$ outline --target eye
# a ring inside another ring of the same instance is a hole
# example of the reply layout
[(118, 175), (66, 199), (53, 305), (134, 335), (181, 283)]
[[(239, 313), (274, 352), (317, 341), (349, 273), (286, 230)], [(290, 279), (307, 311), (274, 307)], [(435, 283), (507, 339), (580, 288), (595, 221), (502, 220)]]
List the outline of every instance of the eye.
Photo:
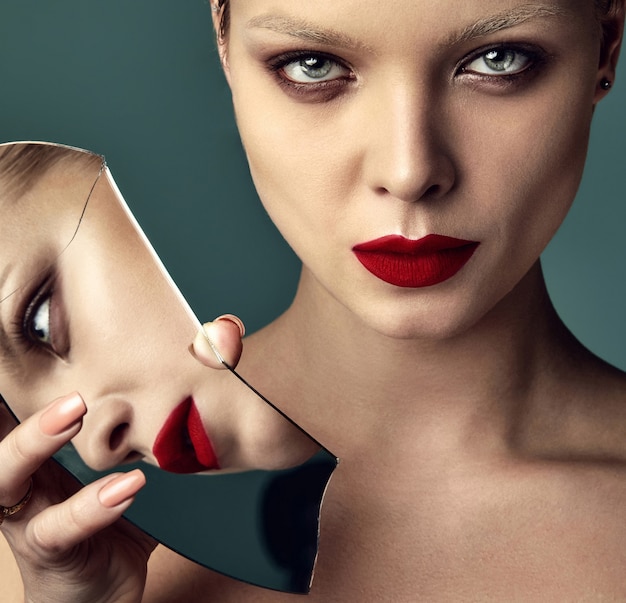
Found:
[(294, 56), (283, 57), (274, 68), (280, 71), (290, 81), (300, 84), (313, 84), (351, 78), (352, 74), (350, 70), (336, 59), (322, 54), (316, 54), (312, 53), (306, 54), (301, 54)]
[(17, 325), (19, 339), (23, 342), (27, 350), (36, 348), (49, 351), (61, 358), (65, 358), (69, 352), (70, 347), (69, 338), (69, 329), (56, 277), (50, 277), (37, 287), (34, 293), (27, 297), (27, 304), (21, 315), (21, 319)]
[(52, 347), (52, 340), (50, 330), (50, 307), (51, 295), (48, 295), (39, 302), (37, 307), (34, 308), (28, 329), (33, 339), (41, 343)]
[(519, 74), (533, 65), (533, 55), (529, 52), (508, 47), (499, 47), (497, 48), (492, 48), (482, 52), (463, 65), (461, 73), (486, 75), (491, 76), (507, 76)]

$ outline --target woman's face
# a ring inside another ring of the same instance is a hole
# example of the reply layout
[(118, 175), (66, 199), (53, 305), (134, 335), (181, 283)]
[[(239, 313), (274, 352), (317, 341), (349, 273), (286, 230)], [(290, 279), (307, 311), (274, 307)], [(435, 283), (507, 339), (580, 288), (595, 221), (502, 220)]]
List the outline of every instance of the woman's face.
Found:
[(332, 306), (348, 320), (357, 319), (386, 334), (398, 337), (450, 336), (474, 324), (523, 279), (566, 215), (581, 178), (593, 108), (601, 95), (600, 36), (592, 2), (588, 0), (462, 0), (401, 0), (388, 6), (377, 0), (230, 0), (230, 27), (223, 50), (239, 128), (258, 192), (273, 220), (304, 263), (303, 284), (319, 303)]
[(279, 437), (297, 431), (226, 371), (209, 370), (192, 357), (190, 346), (198, 327), (129, 218), (108, 171), (101, 171), (98, 165), (86, 168), (73, 161), (55, 165), (21, 198), (6, 202), (0, 182), (0, 200), (3, 218), (0, 224), (0, 252), (2, 281), (0, 311), (0, 392), (21, 420), (40, 409), (56, 397), (78, 389), (88, 407), (81, 432), (73, 441), (83, 460), (94, 469), (105, 469), (127, 461), (144, 459), (172, 471), (185, 473), (222, 468), (258, 468), (288, 465), (285, 447), (275, 443), (263, 456), (258, 455), (258, 429)]

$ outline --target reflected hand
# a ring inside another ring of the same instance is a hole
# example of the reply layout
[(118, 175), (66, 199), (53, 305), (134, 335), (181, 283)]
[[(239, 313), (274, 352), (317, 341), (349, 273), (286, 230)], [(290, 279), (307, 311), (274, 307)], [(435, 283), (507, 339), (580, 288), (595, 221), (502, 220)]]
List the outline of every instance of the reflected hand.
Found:
[(137, 470), (124, 474), (109, 475), (81, 489), (75, 480), (50, 457), (80, 431), (86, 407), (77, 393), (59, 399), (12, 429), (13, 420), (4, 405), (0, 404), (0, 504), (8, 508), (22, 500), (32, 482), (32, 497), (24, 507), (14, 514), (5, 518), (0, 528), (10, 545), (21, 571), (25, 592), (25, 600), (31, 603), (42, 602), (139, 602), (141, 598), (145, 582), (147, 559), (157, 543), (120, 518), (145, 482), (143, 474)]
[(219, 357), (221, 356), (230, 368), (235, 368), (241, 356), (242, 350), (242, 339), (245, 334), (245, 328), (243, 323), (237, 316), (226, 314), (217, 318), (212, 322), (208, 322), (203, 325), (203, 329), (196, 336), (193, 343), (193, 353), (200, 362), (211, 368), (225, 368)]

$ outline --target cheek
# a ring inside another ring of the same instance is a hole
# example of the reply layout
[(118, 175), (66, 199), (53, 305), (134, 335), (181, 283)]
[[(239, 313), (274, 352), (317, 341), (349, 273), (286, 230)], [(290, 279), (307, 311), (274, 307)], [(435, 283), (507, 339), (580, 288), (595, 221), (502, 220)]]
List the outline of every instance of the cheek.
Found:
[(542, 251), (561, 224), (571, 206), (579, 186), (585, 163), (591, 117), (591, 111), (586, 108), (572, 119), (566, 119), (550, 122), (547, 116), (544, 123), (549, 126), (544, 129), (537, 129), (534, 135), (535, 141), (527, 151), (533, 160), (528, 172), (534, 176), (528, 179), (527, 189), (520, 185), (520, 190), (527, 203), (521, 203), (519, 218), (525, 230), (535, 234), (536, 241)]
[[(36, 396), (34, 390), (32, 372), (28, 379), (26, 375), (19, 375), (14, 372), (8, 372), (0, 371), (0, 393), (14, 414), (22, 421), (44, 406), (45, 402), (37, 402), (41, 396)], [(46, 401), (50, 402), (53, 398), (50, 398)]]
[(326, 124), (316, 124), (315, 120), (307, 119), (303, 125), (302, 113), (292, 111), (292, 115), (286, 116), (271, 112), (251, 115), (244, 110), (237, 112), (239, 128), (256, 190), (266, 210), (277, 227), (289, 243), (298, 251), (297, 247), (314, 232), (329, 234), (346, 215), (353, 185), (352, 171), (347, 167), (348, 151), (341, 149), (331, 128)]
[(353, 137), (358, 135), (340, 107), (331, 103), (301, 103), (289, 97), (276, 83), (269, 81), (270, 76), (260, 74), (244, 60), (237, 61), (233, 56), (232, 81), (233, 102), (239, 131), (256, 189), (266, 209), (279, 228), (283, 216), (278, 204), (289, 209), (295, 220), (299, 218), (312, 222), (326, 218), (326, 224), (330, 224), (347, 201), (345, 193), (351, 183), (354, 172), (348, 165), (351, 150), (346, 132)]
[(531, 246), (538, 256), (562, 222), (575, 196), (583, 172), (592, 113), (592, 104), (585, 95), (556, 97), (553, 91), (511, 108), (511, 118), (491, 116), (492, 125), (487, 134), (475, 134), (480, 141), (481, 154), (470, 161), (475, 178), (469, 173), (468, 178), (472, 183), (474, 203), (482, 204), (482, 211), (477, 207), (476, 215), (488, 221), (490, 216), (497, 216), (501, 236), (511, 244)]
[(74, 379), (82, 379), (93, 387), (99, 384), (125, 384), (146, 382), (156, 374), (164, 374), (169, 364), (176, 365), (177, 359), (189, 357), (187, 350), (196, 332), (196, 327), (150, 254), (131, 226), (124, 222), (117, 224), (117, 230), (111, 231), (99, 228), (100, 220), (89, 222), (93, 228), (82, 230), (80, 239), (75, 241), (63, 264), (63, 292), (68, 321), (71, 346), (70, 362)]

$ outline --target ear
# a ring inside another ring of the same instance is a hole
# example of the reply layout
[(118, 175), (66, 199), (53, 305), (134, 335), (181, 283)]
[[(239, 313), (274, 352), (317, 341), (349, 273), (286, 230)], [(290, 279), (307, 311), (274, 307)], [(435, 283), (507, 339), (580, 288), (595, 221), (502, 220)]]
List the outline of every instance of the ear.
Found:
[(223, 6), (220, 8), (215, 0), (212, 1), (212, 19), (216, 40), (217, 49), (220, 60), (227, 82), (230, 86), (230, 75), (227, 57), (227, 38), (222, 26), (223, 20)]
[(621, 47), (624, 32), (625, 10), (626, 1), (620, 0), (610, 14), (602, 21), (601, 25), (602, 31), (601, 49), (597, 80), (596, 85), (596, 93), (595, 102), (600, 101), (610, 90), (601, 84), (607, 81), (612, 84), (615, 80), (616, 74), (616, 69)]

